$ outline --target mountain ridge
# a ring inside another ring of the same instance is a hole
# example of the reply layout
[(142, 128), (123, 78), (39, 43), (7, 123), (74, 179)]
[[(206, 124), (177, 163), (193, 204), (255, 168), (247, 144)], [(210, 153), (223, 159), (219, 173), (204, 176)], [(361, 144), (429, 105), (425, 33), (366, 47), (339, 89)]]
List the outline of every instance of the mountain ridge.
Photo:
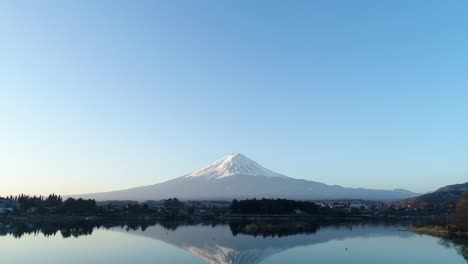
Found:
[(301, 179), (292, 178), (272, 171), (241, 154), (237, 153), (229, 155), (204, 168), (171, 180), (156, 184), (115, 191), (91, 194), (71, 195), (70, 197), (104, 200), (134, 200), (139, 201), (167, 199), (174, 197), (185, 200), (225, 200), (255, 198), (282, 198), (304, 200), (347, 199), (378, 200), (384, 201), (405, 199), (417, 195), (412, 192), (400, 189), (392, 190), (376, 190), (361, 188), (348, 188), (337, 185), (328, 185), (323, 183)]
[(446, 206), (454, 207), (461, 198), (465, 192), (468, 192), (468, 182), (465, 183), (449, 185), (442, 187), (433, 192), (427, 193), (422, 195), (409, 198), (398, 202), (396, 205), (401, 206), (409, 206), (423, 209), (429, 207), (448, 207)]

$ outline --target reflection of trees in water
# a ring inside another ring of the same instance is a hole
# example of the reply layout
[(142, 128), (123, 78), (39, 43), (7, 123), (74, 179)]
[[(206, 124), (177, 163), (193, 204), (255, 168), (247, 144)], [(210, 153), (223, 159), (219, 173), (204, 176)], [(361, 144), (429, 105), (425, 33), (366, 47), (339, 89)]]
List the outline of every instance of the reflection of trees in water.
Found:
[(59, 220), (49, 221), (45, 220), (39, 221), (12, 220), (0, 222), (0, 236), (8, 235), (10, 234), (16, 238), (20, 238), (25, 235), (34, 235), (41, 234), (47, 237), (50, 236), (54, 236), (60, 233), (63, 238), (75, 237), (91, 235), (94, 229), (99, 228), (109, 229), (116, 227), (120, 227), (128, 231), (132, 230), (134, 231), (140, 229), (144, 231), (150, 226), (155, 225), (156, 221), (126, 220), (104, 220), (67, 220), (57, 221)]
[(238, 221), (229, 223), (229, 226), (233, 235), (243, 234), (256, 236), (271, 237), (281, 237), (293, 235), (306, 234), (312, 234), (317, 232), (320, 227), (317, 223), (296, 221)]
[(94, 229), (94, 227), (80, 227), (78, 228), (72, 228), (64, 229), (60, 230), (62, 237), (67, 238), (73, 236), (73, 237), (77, 237), (85, 235), (91, 235)]
[(156, 223), (158, 224), (167, 230), (173, 231), (177, 230), (178, 227), (183, 226), (196, 226), (194, 225), (210, 226), (214, 227), (220, 224), (226, 224), (226, 222), (219, 221), (215, 220), (201, 221), (197, 221), (192, 219), (182, 220), (178, 220), (174, 221), (174, 220), (167, 219), (165, 220), (161, 220)]
[(0, 236), (11, 234), (14, 238), (20, 238), (25, 235), (34, 235), (41, 234), (47, 237), (54, 236), (59, 232), (65, 239), (72, 236), (77, 237), (85, 235), (91, 235), (93, 231), (96, 226), (94, 224), (83, 222), (78, 223), (76, 222), (64, 222), (60, 223), (54, 222), (55, 223), (47, 222), (33, 222), (12, 221), (8, 222), (0, 223)]
[(390, 222), (386, 223), (381, 221), (375, 222), (370, 221), (345, 223), (341, 222), (331, 222), (321, 223), (302, 220), (241, 220), (219, 221), (201, 221), (186, 220), (178, 221), (147, 219), (142, 218), (134, 219), (96, 219), (66, 220), (62, 219), (34, 221), (22, 220), (0, 220), (0, 236), (11, 234), (15, 237), (20, 238), (25, 235), (33, 235), (42, 234), (45, 236), (54, 236), (58, 234), (65, 238), (91, 235), (94, 229), (98, 228), (109, 229), (118, 227), (127, 231), (146, 230), (149, 226), (159, 225), (169, 231), (175, 231), (180, 226), (202, 225), (214, 227), (219, 224), (229, 226), (233, 236), (240, 234), (252, 236), (275, 237), (281, 237), (298, 235), (303, 234), (315, 234), (321, 227), (352, 230), (361, 226), (371, 226), (374, 224), (377, 226), (395, 226), (395, 223)]
[[(158, 224), (168, 230), (173, 231), (182, 225), (188, 225), (201, 224), (190, 221), (162, 221), (139, 219), (103, 219), (81, 220), (39, 220), (34, 221), (20, 220), (0, 220), (0, 236), (11, 235), (16, 238), (20, 238), (25, 235), (34, 235), (41, 234), (47, 237), (61, 234), (63, 238), (91, 235), (94, 229), (100, 228), (109, 229), (119, 227), (124, 230), (129, 231), (133, 231), (140, 230), (144, 231), (149, 227)], [(205, 224), (216, 225), (216, 223), (209, 222), (211, 223), (202, 223)]]
[(226, 223), (212, 222), (174, 221), (161, 221), (129, 220), (96, 220), (88, 221), (84, 220), (68, 221), (36, 221), (32, 222), (22, 221), (6, 221), (0, 222), (0, 236), (10, 234), (17, 238), (20, 238), (25, 235), (33, 235), (42, 234), (47, 237), (60, 234), (65, 238), (92, 235), (94, 228), (102, 228), (107, 229), (119, 227), (127, 231), (145, 230), (149, 227), (158, 224), (170, 231), (175, 231), (179, 226), (194, 225), (209, 225), (213, 227), (219, 224), (228, 224), (233, 235), (242, 234), (255, 236), (272, 237), (279, 237), (302, 234), (311, 234), (316, 233), (320, 226), (316, 223), (296, 221), (235, 221)]
[(340, 221), (313, 222), (299, 219), (293, 220), (274, 220), (232, 221), (227, 223), (231, 230), (233, 235), (242, 234), (255, 236), (272, 237), (281, 237), (305, 234), (314, 234), (321, 228), (333, 228), (337, 230), (341, 230), (345, 229), (351, 231), (355, 228), (374, 226), (385, 227), (398, 227), (402, 223), (379, 221), (350, 221), (346, 222)]
[(452, 248), (456, 249), (456, 251), (468, 261), (468, 238), (464, 237), (460, 237), (452, 236), (451, 237), (447, 237), (441, 238), (440, 237), (439, 244), (447, 248)]
[(175, 221), (165, 221), (160, 223), (161, 226), (168, 230), (174, 231), (181, 225)]

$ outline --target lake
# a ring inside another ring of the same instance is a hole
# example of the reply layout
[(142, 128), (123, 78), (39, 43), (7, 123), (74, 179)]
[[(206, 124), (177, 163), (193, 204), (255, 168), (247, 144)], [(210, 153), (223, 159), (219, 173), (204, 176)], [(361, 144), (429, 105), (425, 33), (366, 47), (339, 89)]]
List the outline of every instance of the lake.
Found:
[(122, 225), (118, 226), (101, 224), (96, 226), (82, 225), (47, 225), (2, 223), (0, 227), (0, 263), (45, 263), (49, 264), (62, 263), (73, 264), (80, 263), (263, 263), (267, 264), (300, 263), (376, 263), (383, 264), (387, 263), (464, 264), (468, 263), (468, 242), (461, 240), (448, 240), (425, 235), (420, 235), (401, 230), (407, 228), (408, 224), (383, 224), (379, 223), (353, 224), (331, 224), (289, 223), (280, 225), (239, 223), (208, 225), (204, 224), (180, 225), (171, 223), (142, 225)]

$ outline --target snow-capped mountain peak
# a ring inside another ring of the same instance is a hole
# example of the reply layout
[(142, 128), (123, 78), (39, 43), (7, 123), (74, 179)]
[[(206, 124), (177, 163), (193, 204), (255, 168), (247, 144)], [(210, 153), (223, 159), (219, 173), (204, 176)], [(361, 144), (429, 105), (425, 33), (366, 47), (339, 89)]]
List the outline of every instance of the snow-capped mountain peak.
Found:
[(302, 200), (333, 200), (352, 199), (385, 201), (386, 200), (400, 200), (412, 197), (416, 193), (398, 191), (382, 190), (374, 190), (359, 188), (347, 188), (335, 185), (329, 185), (313, 181), (294, 179), (274, 172), (263, 167), (254, 161), (241, 154), (233, 154), (225, 157), (202, 169), (180, 177), (160, 183), (111, 192), (78, 195), (68, 196), (77, 198), (94, 199), (101, 201), (112, 200), (122, 200), (143, 201), (167, 199), (173, 197), (184, 200), (224, 200), (256, 198), (280, 198)]
[(283, 178), (287, 178), (286, 176), (279, 174), (265, 168), (254, 161), (245, 156), (238, 153), (229, 155), (215, 162), (209, 166), (200, 170), (191, 173), (184, 176), (184, 178), (199, 177), (204, 177), (210, 179), (219, 179), (235, 175), (262, 176), (270, 178), (277, 177)]

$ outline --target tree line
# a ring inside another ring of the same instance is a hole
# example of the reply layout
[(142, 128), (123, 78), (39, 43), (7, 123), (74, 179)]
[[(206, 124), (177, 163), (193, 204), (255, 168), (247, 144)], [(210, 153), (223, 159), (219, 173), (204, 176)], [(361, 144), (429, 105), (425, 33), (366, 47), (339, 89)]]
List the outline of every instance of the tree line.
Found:
[(316, 204), (312, 202), (302, 201), (289, 200), (285, 199), (267, 199), (263, 198), (258, 200), (254, 199), (241, 200), (239, 201), (235, 199), (232, 203), (230, 209), (231, 213), (238, 214), (296, 214), (298, 209), (300, 213), (314, 214), (318, 214), (318, 208)]
[(10, 200), (18, 204), (19, 208), (17, 208), (18, 211), (25, 213), (33, 211), (35, 213), (50, 213), (72, 215), (91, 215), (96, 213), (97, 209), (96, 201), (94, 200), (79, 199), (69, 198), (64, 201), (60, 195), (52, 194), (46, 197), (44, 196), (31, 196), (22, 194), (18, 196), (11, 196), (4, 199)]

